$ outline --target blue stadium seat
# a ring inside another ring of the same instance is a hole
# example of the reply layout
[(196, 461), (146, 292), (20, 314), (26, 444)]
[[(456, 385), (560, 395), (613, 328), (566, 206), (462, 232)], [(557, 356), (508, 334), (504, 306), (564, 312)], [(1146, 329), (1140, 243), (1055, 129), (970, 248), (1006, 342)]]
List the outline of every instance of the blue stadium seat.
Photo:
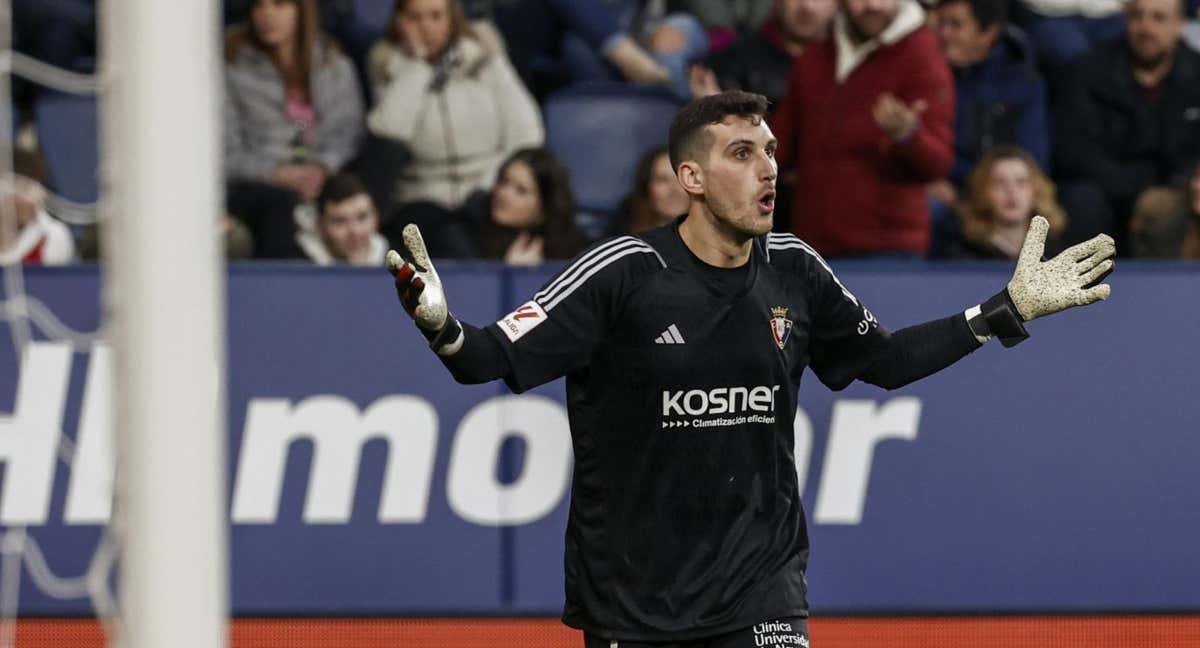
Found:
[(35, 115), (38, 140), (48, 167), (51, 188), (58, 194), (74, 202), (91, 203), (97, 201), (99, 193), (99, 135), (96, 98), (56, 93), (45, 93), (38, 100), (35, 107)]
[(588, 235), (595, 237), (603, 232), (611, 215), (631, 188), (638, 159), (647, 150), (667, 143), (669, 126), (681, 103), (664, 90), (636, 87), (618, 83), (588, 83), (571, 86), (547, 97), (543, 107), (547, 146), (561, 158), (568, 169), (580, 214), (580, 225)]
[(395, 4), (394, 0), (354, 0), (354, 12), (357, 18), (365, 25), (376, 31), (385, 32)]

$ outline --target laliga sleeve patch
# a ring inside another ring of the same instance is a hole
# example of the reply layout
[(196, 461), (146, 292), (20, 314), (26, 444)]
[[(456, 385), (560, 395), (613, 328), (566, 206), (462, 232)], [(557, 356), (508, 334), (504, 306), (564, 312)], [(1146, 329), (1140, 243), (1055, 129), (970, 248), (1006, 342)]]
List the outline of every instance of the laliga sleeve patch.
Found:
[(515, 342), (523, 336), (531, 331), (547, 319), (547, 314), (540, 305), (533, 301), (528, 301), (496, 323), (511, 342)]

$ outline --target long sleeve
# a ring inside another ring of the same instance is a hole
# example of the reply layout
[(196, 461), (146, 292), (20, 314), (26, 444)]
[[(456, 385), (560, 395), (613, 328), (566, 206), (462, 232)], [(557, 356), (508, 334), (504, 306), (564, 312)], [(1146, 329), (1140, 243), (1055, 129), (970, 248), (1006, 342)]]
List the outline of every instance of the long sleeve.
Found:
[(450, 356), (438, 356), (458, 383), (465, 384), (479, 384), (502, 378), (507, 378), (511, 371), (508, 360), (500, 343), (496, 338), (485, 331), (460, 321), (463, 332), (463, 346), (458, 352)]
[(954, 160), (953, 136), (954, 104), (954, 92), (952, 76), (946, 63), (940, 59), (936, 59), (919, 71), (915, 79), (902, 90), (900, 98), (906, 103), (911, 104), (919, 100), (925, 102), (926, 108), (920, 116), (915, 131), (900, 141), (891, 143), (886, 151), (890, 158), (904, 165), (905, 169), (918, 180), (928, 182), (944, 177), (950, 170)]
[(419, 122), (422, 112), (420, 108), (424, 103), (434, 76), (433, 68), (426, 62), (406, 56), (381, 43), (371, 51), (373, 95), (376, 103), (367, 116), (367, 127), (374, 134), (403, 141), (410, 140)]
[(511, 153), (523, 148), (540, 146), (545, 141), (541, 115), (536, 102), (521, 81), (505, 56), (497, 55), (489, 62), (491, 83), (500, 110), (503, 150), (499, 151), (493, 167), (486, 175), (489, 180), (494, 176), (503, 160)]
[(865, 382), (888, 389), (899, 388), (944, 369), (981, 346), (968, 324), (964, 315), (960, 313), (952, 316), (901, 329), (891, 334), (885, 343), (877, 347), (876, 359), (860, 379)]
[(1045, 84), (1041, 77), (1032, 76), (1028, 81), (1030, 88), (1026, 104), (1020, 108), (1020, 116), (1017, 126), (1016, 137), (1018, 144), (1032, 155), (1044, 172), (1050, 168), (1050, 155), (1051, 139)]
[(1111, 198), (1124, 199), (1132, 198), (1139, 189), (1152, 183), (1158, 173), (1153, 164), (1141, 160), (1123, 162), (1108, 153), (1103, 145), (1107, 138), (1101, 127), (1102, 120), (1089, 90), (1087, 69), (1079, 65), (1065, 90), (1060, 109), (1056, 116), (1056, 129), (1055, 159), (1059, 173), (1068, 179), (1084, 179), (1097, 182)]
[(242, 112), (241, 98), (237, 90), (238, 86), (232, 82), (231, 70), (225, 69), (225, 90), (223, 100), (223, 165), (225, 176), (230, 179), (262, 181), (267, 181), (277, 165), (276, 160), (259, 149), (251, 146), (247, 140)]
[(317, 156), (322, 164), (331, 172), (336, 172), (357, 154), (363, 137), (363, 108), (359, 83), (349, 59), (339, 55), (329, 63), (331, 67), (320, 79), (328, 86), (315, 90), (314, 95), (322, 98), (322, 105), (316, 106), (318, 119)]

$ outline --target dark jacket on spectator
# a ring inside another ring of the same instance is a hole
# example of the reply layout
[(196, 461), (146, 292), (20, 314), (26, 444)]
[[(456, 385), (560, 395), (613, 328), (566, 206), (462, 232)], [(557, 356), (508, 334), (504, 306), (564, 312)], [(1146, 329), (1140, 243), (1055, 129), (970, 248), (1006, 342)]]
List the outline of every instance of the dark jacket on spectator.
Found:
[[(953, 161), (952, 128), (954, 104), (953, 79), (933, 33), (924, 25), (924, 13), (914, 1), (902, 0), (898, 15), (880, 37), (880, 45), (853, 66), (854, 56), (838, 61), (849, 46), (842, 15), (836, 18), (833, 38), (807, 48), (791, 70), (787, 98), (775, 113), (771, 126), (779, 140), (778, 159), (782, 175), (789, 167), (795, 167), (795, 199), (790, 213), (794, 231), (825, 255), (856, 255), (898, 251), (926, 254), (931, 228), (925, 185), (946, 175)], [(882, 93), (891, 93), (907, 104), (920, 100), (927, 104), (914, 131), (896, 142), (875, 123), (871, 110)]]
[(1037, 70), (1033, 52), (1023, 33), (1011, 27), (998, 40), (984, 60), (969, 68), (952, 68), (955, 82), (956, 100), (954, 130), (955, 158), (949, 179), (957, 186), (962, 187), (970, 171), (984, 152), (996, 145), (1013, 144), (1031, 153), (1042, 169), (1049, 169), (1050, 155), (1050, 138), (1045, 85)]
[(741, 36), (726, 49), (709, 54), (703, 63), (712, 69), (722, 90), (741, 90), (762, 94), (770, 100), (772, 109), (776, 107), (786, 94), (789, 72), (794, 59), (783, 46), (782, 37), (776, 24), (772, 19), (754, 33)]
[(1080, 61), (1057, 111), (1055, 157), (1059, 176), (1069, 180), (1086, 180), (1096, 183), (1113, 202), (1127, 205), (1148, 186), (1173, 182), (1189, 171), (1191, 163), (1200, 157), (1200, 55), (1181, 44), (1178, 48), (1172, 70), (1153, 93), (1134, 81), (1127, 42), (1122, 40), (1090, 53)]

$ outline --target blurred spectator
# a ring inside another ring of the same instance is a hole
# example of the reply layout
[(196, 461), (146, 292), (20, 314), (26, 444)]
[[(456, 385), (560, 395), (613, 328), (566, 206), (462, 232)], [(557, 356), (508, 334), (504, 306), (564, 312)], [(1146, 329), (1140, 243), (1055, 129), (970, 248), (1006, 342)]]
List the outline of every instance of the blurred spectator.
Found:
[(1056, 201), (1054, 184), (1039, 168), (1037, 162), (1028, 152), (1014, 146), (1000, 146), (987, 151), (969, 176), (964, 198), (956, 207), (961, 223), (959, 237), (948, 256), (952, 258), (995, 259), (1018, 258), (1031, 218), (1038, 213), (1049, 221), (1049, 248), (1057, 247), (1053, 243), (1066, 227), (1067, 219), (1062, 207)]
[(1133, 256), (1141, 258), (1170, 259), (1200, 259), (1200, 164), (1196, 164), (1183, 191), (1160, 187), (1149, 189), (1139, 196), (1130, 225), (1131, 248)]
[(88, 69), (94, 66), (97, 42), (97, 23), (96, 0), (12, 0), (13, 49), (60, 68), (71, 70)]
[(791, 213), (793, 230), (823, 254), (834, 256), (863, 256), (874, 255), (915, 258), (926, 254), (930, 240), (930, 220), (925, 186), (949, 172), (953, 157), (951, 125), (954, 111), (953, 79), (931, 30), (924, 26), (925, 13), (914, 0), (842, 0), (842, 12), (834, 21), (833, 39), (809, 47), (792, 68), (786, 99), (774, 115), (772, 126), (779, 140), (780, 173), (795, 168), (795, 199)]
[[(71, 263), (75, 258), (75, 244), (70, 230), (66, 225), (50, 216), (44, 206), (47, 191), (37, 180), (15, 173), (0, 181), (0, 199), (8, 203), (0, 213), (0, 264), (21, 263), (31, 265), (61, 265)], [(9, 217), (15, 217), (15, 228), (2, 220)]]
[(800, 55), (808, 44), (825, 40), (837, 8), (836, 0), (774, 0), (772, 15), (757, 31), (746, 33), (725, 49), (711, 54), (694, 64), (690, 71), (691, 92), (693, 97), (705, 96), (728, 90), (741, 90), (762, 94), (767, 97), (774, 108), (786, 94), (788, 75), (794, 58)]
[(231, 29), (225, 42), (225, 173), (229, 183), (227, 197), (229, 211), (248, 225), (255, 237), (256, 257), (295, 257), (293, 211), (298, 202), (315, 200), (327, 176), (341, 169), (357, 151), (363, 131), (360, 92), (352, 64), (318, 28), (316, 0), (254, 0), (250, 23)]
[[(364, 21), (356, 7), (357, 0), (318, 0), (319, 20), (320, 27), (337, 42), (352, 61), (359, 79), (360, 91), (368, 85), (365, 74), (368, 50), (381, 35), (378, 30)], [(228, 25), (248, 21), (253, 0), (223, 0), (222, 4), (224, 25)]]
[(689, 201), (687, 194), (679, 184), (669, 158), (667, 147), (658, 147), (646, 152), (639, 161), (635, 174), (634, 187), (622, 205), (619, 217), (614, 220), (610, 234), (614, 235), (640, 232), (668, 224), (675, 218), (688, 211)]
[(549, 149), (529, 148), (516, 152), (505, 161), (490, 194), (480, 194), (468, 204), (473, 213), (468, 219), (477, 223), (476, 242), (478, 256), (488, 259), (503, 259), (507, 264), (528, 266), (540, 264), (546, 260), (570, 259), (583, 249), (585, 242), (574, 221), (574, 205), (566, 168)]
[(1006, 25), (1006, 0), (941, 0), (935, 11), (935, 24), (941, 47), (954, 75), (956, 97), (954, 131), (955, 159), (948, 179), (956, 186), (961, 187), (974, 164), (989, 147), (1002, 144), (1014, 144), (1029, 152), (1041, 168), (1048, 168), (1050, 160), (1050, 137), (1044, 83), (1036, 68), (1033, 53), (1022, 32)]
[(542, 144), (543, 132), (538, 107), (507, 60), (497, 34), (484, 22), (469, 24), (455, 0), (398, 0), (389, 35), (370, 51), (370, 71), (376, 102), (366, 120), (371, 133), (404, 143), (413, 161), (398, 171), (392, 203), (401, 207), (384, 232), (395, 242), (399, 227), (411, 221), (420, 225), (435, 256), (470, 256), (470, 240), (454, 234), (453, 214), (472, 193), (489, 188), (502, 161), (518, 149)]
[(1037, 69), (1034, 54), (1025, 36), (1018, 28), (1007, 25), (1007, 0), (943, 0), (935, 7), (933, 24), (942, 49), (954, 75), (956, 97), (954, 131), (955, 159), (948, 178), (930, 184), (931, 218), (933, 231), (930, 256), (936, 258), (945, 255), (945, 246), (956, 238), (952, 206), (974, 164), (985, 151), (995, 145), (1014, 144), (1031, 153), (1041, 168), (1050, 168), (1050, 139), (1045, 86)]
[(707, 49), (708, 39), (703, 27), (695, 17), (679, 12), (669, 14), (653, 0), (464, 0), (471, 15), (491, 19), (504, 35), (510, 56), (522, 77), (539, 97), (571, 82), (620, 78), (639, 84), (670, 83), (681, 96), (687, 96), (686, 62)]
[(254, 241), (253, 236), (245, 225), (228, 214), (222, 214), (218, 220), (218, 231), (220, 235), (224, 255), (227, 260), (248, 260), (254, 257)]
[(1190, 220), (1182, 248), (1182, 258), (1200, 261), (1200, 163), (1197, 163), (1191, 175), (1187, 187), (1185, 211)]
[[(13, 0), (11, 4), (12, 49), (62, 69), (89, 73), (94, 69), (97, 46), (97, 25), (96, 0)], [(37, 84), (13, 74), (11, 89), (14, 104), (25, 113), (24, 117), (31, 118), (33, 105), (42, 88)]]
[(1126, 227), (1139, 194), (1153, 186), (1179, 186), (1200, 154), (1200, 55), (1180, 44), (1184, 12), (1181, 0), (1130, 0), (1127, 8), (1128, 37), (1096, 51), (1081, 59), (1061, 102), (1056, 108), (1055, 158), (1062, 191), (1061, 197), (1073, 219), (1064, 238), (1069, 245), (1104, 231), (1115, 236), (1123, 253), (1127, 253)]
[(388, 246), (387, 242), (379, 232), (379, 216), (366, 188), (358, 178), (348, 173), (341, 173), (330, 177), (318, 198), (314, 222), (303, 223), (297, 235), (297, 244), (307, 257), (318, 265), (330, 265), (341, 263), (364, 266), (382, 266)]
[[(646, 44), (656, 61), (666, 69), (669, 75), (669, 87), (678, 98), (686, 100), (691, 98), (689, 71), (691, 62), (708, 51), (710, 43), (708, 33), (697, 17), (686, 11), (669, 11), (670, 3), (656, 2), (652, 0), (624, 0), (625, 15), (630, 16), (628, 30)], [(591, 74), (595, 79), (616, 78), (611, 72), (601, 76), (598, 70)]]
[(1015, 5), (1019, 18), (1018, 23), (1024, 26), (1033, 41), (1039, 57), (1051, 75), (1050, 80), (1056, 84), (1068, 64), (1091, 50), (1119, 39), (1125, 27), (1122, 10), (1127, 0), (1022, 0)]

